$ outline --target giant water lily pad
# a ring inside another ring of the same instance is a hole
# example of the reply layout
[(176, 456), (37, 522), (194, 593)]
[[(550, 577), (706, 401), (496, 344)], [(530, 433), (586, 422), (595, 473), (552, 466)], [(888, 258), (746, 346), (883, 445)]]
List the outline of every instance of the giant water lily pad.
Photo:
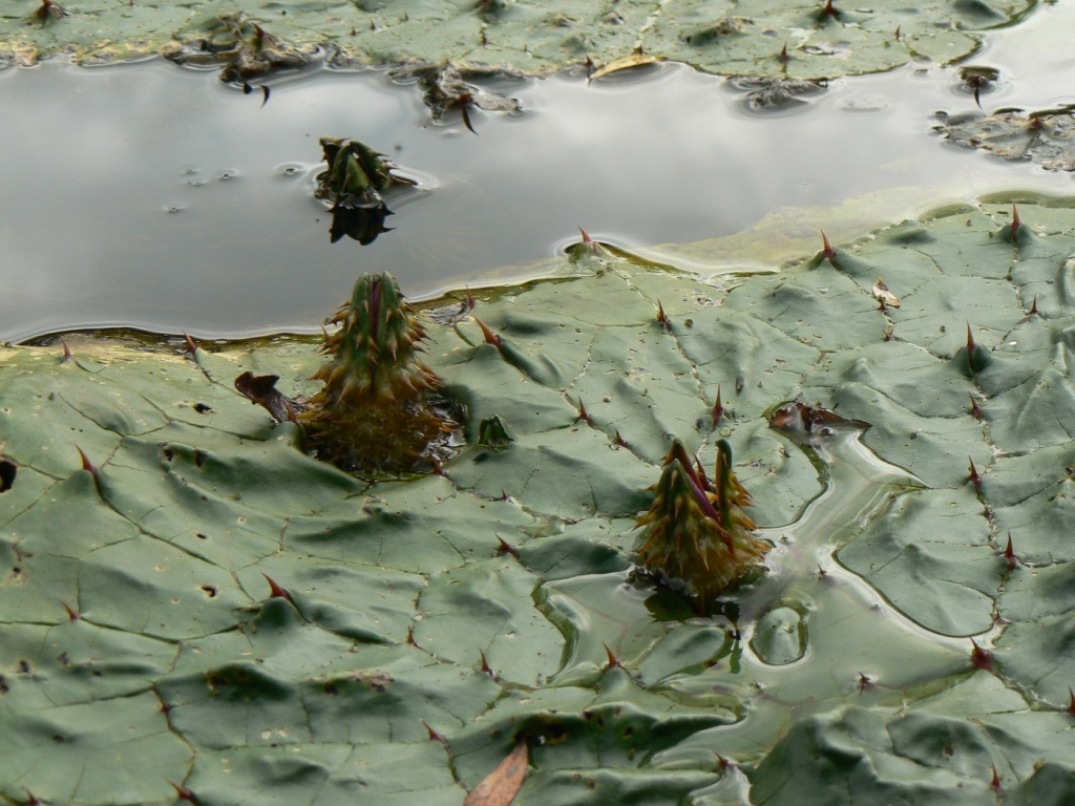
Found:
[(542, 74), (584, 63), (607, 66), (657, 58), (683, 61), (715, 73), (805, 79), (884, 71), (922, 57), (943, 64), (969, 55), (979, 47), (981, 32), (1018, 21), (1034, 8), (1034, 0), (976, 0), (911, 4), (885, 0), (864, 7), (848, 2), (750, 0), (742, 2), (690, 0), (657, 4), (644, 0), (611, 3), (508, 0), (450, 3), (411, 0), (344, 2), (329, 0), (285, 8), (264, 0), (170, 4), (119, 4), (106, 0), (87, 0), (69, 4), (68, 15), (38, 14), (36, 8), (20, 4), (5, 11), (8, 32), (0, 47), (27, 61), (66, 50), (93, 61), (153, 54), (161, 50), (181, 61), (216, 59), (226, 64), (229, 79), (241, 80), (272, 69), (300, 67), (318, 45), (345, 60), (367, 64), (426, 63), (478, 64)]
[[(468, 447), (435, 474), (364, 481), (303, 453), (298, 425), (275, 422), (231, 385), (242, 372), (277, 375), (284, 395), (311, 395), (320, 358), (313, 341), (283, 339), (194, 350), (72, 334), (61, 344), (0, 349), (0, 442), (15, 473), (0, 498), (0, 758), (0, 794), (14, 802), (96, 804), (173, 802), (327, 804), (356, 802), (458, 804), (524, 742), (531, 765), (515, 803), (834, 802), (853, 788), (879, 800), (988, 801), (998, 786), (1019, 799), (1069, 784), (1075, 768), (1070, 732), (1074, 495), (1075, 212), (1065, 200), (1021, 201), (1018, 226), (1008, 199), (949, 209), (807, 257), (784, 271), (707, 285), (704, 278), (638, 263), (593, 242), (562, 259), (561, 278), (484, 292), (471, 315), (430, 318), (427, 360), (445, 379), (443, 392), (467, 407)], [(766, 576), (724, 596), (704, 619), (678, 594), (632, 572), (638, 513), (648, 507), (664, 453), (675, 438), (711, 468), (717, 440), (728, 440), (769, 551)], [(813, 416), (796, 431), (770, 413), (794, 399)]]

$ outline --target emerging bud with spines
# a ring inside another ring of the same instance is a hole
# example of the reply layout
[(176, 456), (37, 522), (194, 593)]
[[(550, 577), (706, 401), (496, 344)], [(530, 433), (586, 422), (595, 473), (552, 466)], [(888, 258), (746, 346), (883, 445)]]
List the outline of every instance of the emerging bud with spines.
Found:
[(329, 322), (340, 327), (327, 335), (323, 350), (331, 357), (312, 377), (325, 385), (309, 402), (310, 409), (298, 416), (306, 432), (308, 444), (321, 458), (346, 468), (394, 472), (416, 469), (431, 442), (454, 425), (431, 406), (426, 396), (440, 387), (440, 379), (418, 356), (426, 332), (412, 308), (404, 299), (394, 278), (388, 274), (363, 274), (356, 283), (352, 298)]
[(744, 509), (752, 503), (749, 494), (734, 475), (730, 446), (723, 440), (718, 443), (716, 468), (712, 481), (701, 474), (678, 439), (666, 458), (660, 479), (654, 488), (655, 497), (651, 508), (638, 519), (638, 527), (645, 527), (644, 540), (637, 559), (646, 571), (672, 587), (685, 586), (704, 611), (712, 598), (733, 587), (758, 570), (761, 559), (770, 547), (753, 533), (757, 526)]

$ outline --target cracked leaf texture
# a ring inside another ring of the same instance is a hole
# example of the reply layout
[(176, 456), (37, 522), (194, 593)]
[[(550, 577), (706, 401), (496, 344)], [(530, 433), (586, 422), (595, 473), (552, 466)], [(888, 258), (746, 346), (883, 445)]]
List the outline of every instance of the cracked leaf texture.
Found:
[(175, 58), (218, 32), (222, 15), (236, 14), (259, 23), (270, 36), (311, 53), (318, 49), (344, 63), (380, 64), (411, 63), (485, 65), (540, 74), (586, 63), (609, 65), (636, 54), (691, 63), (708, 72), (740, 76), (780, 76), (794, 79), (829, 78), (888, 70), (920, 58), (946, 64), (970, 55), (979, 48), (981, 31), (1018, 22), (1035, 8), (1035, 0), (963, 0), (959, 2), (880, 0), (869, 5), (835, 2), (829, 14), (823, 1), (727, 0), (623, 0), (615, 2), (508, 0), (325, 0), (288, 5), (262, 0), (160, 4), (84, 0), (68, 5), (69, 16), (42, 23), (27, 4), (8, 4), (0, 14), (8, 28), (0, 47), (25, 62), (60, 52), (72, 52), (83, 61), (109, 61), (164, 52)]
[[(1070, 797), (1075, 760), (1068, 703), (1075, 672), (1071, 610), (1075, 600), (1075, 357), (1075, 213), (1058, 199), (1020, 203), (1021, 231), (1012, 239), (1009, 200), (989, 200), (896, 225), (854, 245), (718, 289), (691, 275), (655, 271), (605, 252), (564, 262), (565, 278), (487, 292), (475, 311), (502, 339), (495, 347), (472, 319), (429, 327), (428, 363), (443, 376), (445, 393), (467, 405), (471, 437), (482, 420), (497, 416), (513, 439), (495, 447), (473, 443), (438, 474), (369, 483), (302, 454), (294, 424), (275, 425), (230, 385), (241, 371), (273, 372), (288, 395), (315, 392), (316, 345), (295, 339), (178, 354), (115, 340), (67, 338), (74, 357), (65, 361), (59, 345), (0, 348), (0, 441), (20, 472), (0, 503), (0, 795), (13, 803), (172, 804), (179, 784), (204, 804), (459, 804), (522, 741), (531, 764), (515, 804), (844, 802), (849, 791), (878, 802), (993, 802), (992, 767), (1015, 801)], [(639, 535), (633, 528), (673, 436), (711, 467), (717, 440), (728, 439), (770, 552), (768, 573), (710, 618), (697, 618), (678, 596), (630, 573)], [(767, 427), (766, 411), (798, 395), (873, 427), (790, 436)], [(992, 361), (973, 369), (967, 359), (966, 326)], [(880, 275), (903, 305), (882, 309), (872, 290)], [(992, 655), (988, 669), (971, 665), (971, 636)], [(724, 416), (712, 421), (719, 388)]]

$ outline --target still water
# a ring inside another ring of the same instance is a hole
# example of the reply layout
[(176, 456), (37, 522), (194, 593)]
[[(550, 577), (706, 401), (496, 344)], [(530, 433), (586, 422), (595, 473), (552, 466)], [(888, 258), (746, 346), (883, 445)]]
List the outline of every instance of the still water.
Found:
[[(533, 275), (539, 262), (578, 238), (579, 225), (598, 238), (647, 246), (712, 239), (748, 228), (775, 211), (810, 233), (827, 224), (821, 209), (888, 195), (877, 224), (991, 191), (1018, 188), (1057, 194), (1072, 192), (1071, 178), (952, 147), (932, 131), (937, 112), (973, 111), (974, 97), (959, 86), (957, 69), (916, 64), (887, 74), (836, 80), (790, 109), (751, 112), (733, 82), (669, 63), (591, 82), (581, 75), (485, 82), (483, 87), (519, 99), (522, 113), (473, 112), (474, 135), (457, 116), (435, 126), (416, 86), (393, 81), (386, 72), (317, 72), (272, 81), (269, 99), (222, 84), (214, 72), (184, 69), (163, 61), (86, 69), (53, 61), (31, 68), (0, 69), (0, 152), (6, 191), (0, 195), (0, 340), (18, 341), (62, 329), (119, 326), (215, 338), (312, 331), (345, 298), (360, 271), (391, 271), (414, 299), (469, 284)], [(312, 196), (322, 136), (355, 137), (388, 154), (421, 189), (389, 200), (391, 230), (366, 247), (348, 239), (330, 244), (328, 210)], [(1035, 109), (1067, 102), (1075, 58), (1061, 37), (1075, 22), (1070, 3), (1044, 7), (1025, 24), (994, 34), (972, 62), (1001, 68), (1001, 84), (981, 99), (986, 111), (1007, 106)], [(751, 255), (715, 256), (748, 263)]]

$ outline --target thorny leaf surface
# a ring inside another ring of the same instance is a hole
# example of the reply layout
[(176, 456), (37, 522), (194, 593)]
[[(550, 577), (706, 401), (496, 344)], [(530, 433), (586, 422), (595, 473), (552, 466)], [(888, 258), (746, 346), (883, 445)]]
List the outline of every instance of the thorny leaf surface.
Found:
[(72, 51), (82, 60), (99, 62), (163, 52), (179, 61), (219, 59), (229, 80), (242, 80), (271, 69), (293, 68), (318, 55), (367, 64), (407, 63), (485, 65), (542, 74), (582, 64), (607, 65), (638, 54), (690, 63), (704, 70), (727, 75), (814, 79), (883, 71), (921, 58), (947, 64), (976, 52), (982, 31), (1017, 22), (1036, 7), (1034, 0), (969, 0), (962, 2), (879, 0), (868, 7), (850, 2), (747, 0), (704, 0), (595, 2), (504, 0), (447, 3), (428, 0), (321, 0), (281, 9), (278, 3), (258, 0), (172, 4), (117, 3), (112, 0), (85, 0), (69, 7), (69, 16), (43, 23), (29, 4), (8, 3), (1, 17), (8, 32), (0, 47), (26, 63), (57, 52)]
[[(904, 223), (783, 270), (716, 287), (695, 276), (638, 266), (595, 243), (564, 260), (568, 278), (487, 292), (474, 309), (498, 344), (470, 316), (431, 326), (427, 361), (444, 376), (446, 393), (467, 405), (470, 446), (437, 475), (367, 483), (301, 453), (295, 424), (277, 424), (231, 385), (241, 372), (277, 376), (282, 395), (311, 395), (319, 357), (312, 341), (284, 341), (175, 354), (110, 340), (69, 338), (70, 360), (58, 345), (0, 349), (0, 443), (19, 473), (0, 499), (0, 795), (71, 804), (174, 803), (178, 785), (205, 804), (461, 803), (522, 742), (530, 748), (530, 768), (515, 804), (840, 801), (850, 787), (880, 801), (993, 802), (992, 769), (1013, 799), (1072, 787), (1070, 688), (1075, 678), (1073, 653), (1075, 428), (1075, 214), (1065, 202), (1020, 200), (1020, 226), (1012, 235), (1010, 199), (994, 199)], [(771, 550), (767, 577), (735, 593), (713, 618), (697, 618), (678, 596), (630, 574), (635, 522), (674, 435), (711, 468), (716, 440), (728, 439)], [(798, 435), (769, 428), (768, 413), (799, 396), (842, 417)], [(478, 444), (479, 424), (496, 417), (512, 440)], [(874, 292), (880, 276), (901, 306), (883, 305)]]

